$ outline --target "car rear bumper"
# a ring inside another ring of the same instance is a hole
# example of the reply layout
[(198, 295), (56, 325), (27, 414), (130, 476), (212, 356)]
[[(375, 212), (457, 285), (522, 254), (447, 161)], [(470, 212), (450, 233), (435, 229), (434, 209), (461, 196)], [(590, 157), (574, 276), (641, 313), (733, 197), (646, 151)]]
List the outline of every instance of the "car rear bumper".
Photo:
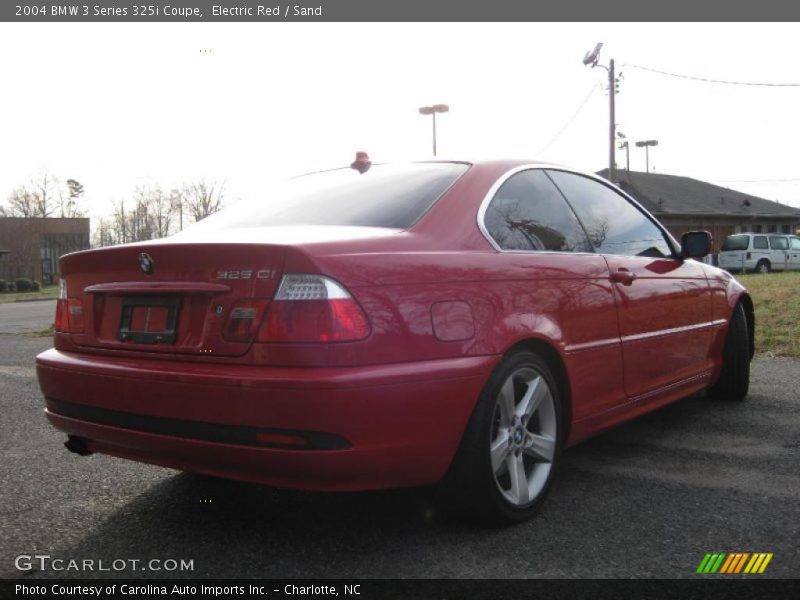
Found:
[(500, 357), (486, 356), (352, 368), (310, 369), (217, 365), (150, 360), (142, 361), (64, 352), (52, 349), (37, 356), (39, 383), (46, 400), (48, 420), (60, 431), (84, 439), (88, 450), (184, 470), (286, 487), (322, 490), (355, 490), (421, 485), (437, 482), (445, 475), (482, 387)]

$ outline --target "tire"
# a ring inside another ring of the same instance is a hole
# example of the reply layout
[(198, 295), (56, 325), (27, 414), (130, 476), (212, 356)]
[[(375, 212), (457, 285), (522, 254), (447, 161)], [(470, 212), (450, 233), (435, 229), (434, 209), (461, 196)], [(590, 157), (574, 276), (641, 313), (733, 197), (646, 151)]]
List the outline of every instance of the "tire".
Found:
[(768, 260), (763, 259), (758, 262), (756, 266), (755, 271), (760, 274), (769, 274), (771, 271), (771, 266)]
[(750, 335), (744, 308), (740, 302), (734, 310), (728, 329), (723, 350), (721, 376), (708, 392), (711, 397), (737, 401), (744, 399), (748, 394), (750, 375)]
[(540, 356), (528, 351), (517, 351), (504, 358), (489, 379), (478, 400), (449, 473), (442, 485), (440, 504), (445, 512), (497, 524), (515, 524), (530, 518), (540, 507), (548, 491), (558, 463), (562, 442), (562, 408), (559, 390), (550, 368)]

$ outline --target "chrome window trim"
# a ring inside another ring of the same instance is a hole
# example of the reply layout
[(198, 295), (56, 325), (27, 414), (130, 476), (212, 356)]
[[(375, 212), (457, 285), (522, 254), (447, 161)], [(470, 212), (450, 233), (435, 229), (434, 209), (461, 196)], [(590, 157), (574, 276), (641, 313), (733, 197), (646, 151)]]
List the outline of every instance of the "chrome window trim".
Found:
[[(477, 226), (484, 237), (496, 251), (504, 253), (551, 253), (580, 255), (585, 254), (596, 255), (601, 253), (591, 252), (575, 252), (536, 250), (506, 250), (500, 247), (489, 233), (485, 225), (485, 215), (489, 205), (500, 187), (511, 177), (521, 172), (529, 170), (546, 170), (561, 171), (585, 177), (607, 187), (619, 194), (641, 212), (643, 216), (652, 222), (662, 234), (673, 255), (665, 258), (677, 258), (679, 254), (677, 242), (653, 215), (631, 196), (612, 183), (595, 174), (553, 164), (543, 163), (529, 163), (509, 169), (498, 178), (489, 190), (480, 204), (477, 216)], [(565, 202), (572, 211), (569, 200), (565, 198)], [(553, 182), (560, 193), (558, 186)]]

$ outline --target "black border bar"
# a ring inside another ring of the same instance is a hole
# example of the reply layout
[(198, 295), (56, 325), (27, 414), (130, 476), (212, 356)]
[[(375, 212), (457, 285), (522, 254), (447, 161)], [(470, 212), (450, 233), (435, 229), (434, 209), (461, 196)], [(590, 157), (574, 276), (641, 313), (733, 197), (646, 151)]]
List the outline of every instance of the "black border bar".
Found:
[[(461, 0), (299, 0), (283, 1), (180, 0), (161, 2), (150, 0), (60, 0), (3, 0), (0, 4), (0, 21), (21, 22), (342, 22), (494, 22), (520, 21), (537, 22), (560, 21), (572, 22), (605, 21), (635, 22), (640, 21), (729, 22), (756, 21), (760, 22), (793, 21), (800, 19), (800, 4), (783, 0), (763, 0), (757, 3), (726, 0), (673, 0), (666, 2), (651, 0), (563, 0), (559, 2), (538, 2), (519, 0), (499, 0), (468, 2)], [(154, 9), (141, 11), (143, 5)]]
[[(526, 599), (545, 600), (567, 598), (574, 600), (613, 598), (617, 600), (638, 599), (711, 600), (797, 598), (800, 593), (800, 582), (796, 580), (754, 579), (700, 580), (651, 580), (585, 579), (565, 580), (543, 579), (446, 580), (440, 579), (416, 580), (388, 579), (375, 580), (335, 579), (322, 580), (318, 579), (287, 580), (281, 579), (176, 579), (45, 579), (28, 577), (0, 581), (0, 598), (50, 598), (62, 600), (74, 600), (99, 596), (84, 594), (52, 593), (53, 587), (75, 588), (86, 587), (103, 588), (102, 598), (128, 598), (176, 597), (200, 599), (237, 598), (301, 598), (305, 600), (332, 598), (359, 600), (431, 599), (444, 600), (505, 600)], [(187, 595), (120, 593), (123, 586), (166, 588), (168, 592), (174, 587), (194, 586), (196, 593)], [(45, 588), (45, 594), (20, 593), (16, 585)], [(223, 595), (202, 592), (220, 587), (241, 588), (232, 594)], [(286, 593), (292, 586), (321, 591), (319, 593)], [(345, 586), (349, 586), (350, 593), (345, 593)]]

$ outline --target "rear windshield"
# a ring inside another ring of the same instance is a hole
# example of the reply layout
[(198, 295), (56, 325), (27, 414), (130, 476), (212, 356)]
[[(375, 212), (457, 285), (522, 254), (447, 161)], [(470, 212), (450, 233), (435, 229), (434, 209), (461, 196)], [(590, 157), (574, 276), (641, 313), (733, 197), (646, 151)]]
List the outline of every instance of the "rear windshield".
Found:
[(273, 189), (266, 190), (259, 198), (240, 202), (204, 220), (195, 227), (208, 231), (257, 227), (311, 225), (338, 226), (359, 226), (407, 229), (417, 221), (452, 184), (468, 169), (468, 165), (457, 163), (417, 163), (400, 165), (374, 165), (364, 175), (351, 168), (315, 173), (294, 178)]
[(749, 236), (745, 235), (733, 235), (728, 237), (727, 237), (722, 247), (722, 251), (735, 251), (746, 250), (748, 246)]

